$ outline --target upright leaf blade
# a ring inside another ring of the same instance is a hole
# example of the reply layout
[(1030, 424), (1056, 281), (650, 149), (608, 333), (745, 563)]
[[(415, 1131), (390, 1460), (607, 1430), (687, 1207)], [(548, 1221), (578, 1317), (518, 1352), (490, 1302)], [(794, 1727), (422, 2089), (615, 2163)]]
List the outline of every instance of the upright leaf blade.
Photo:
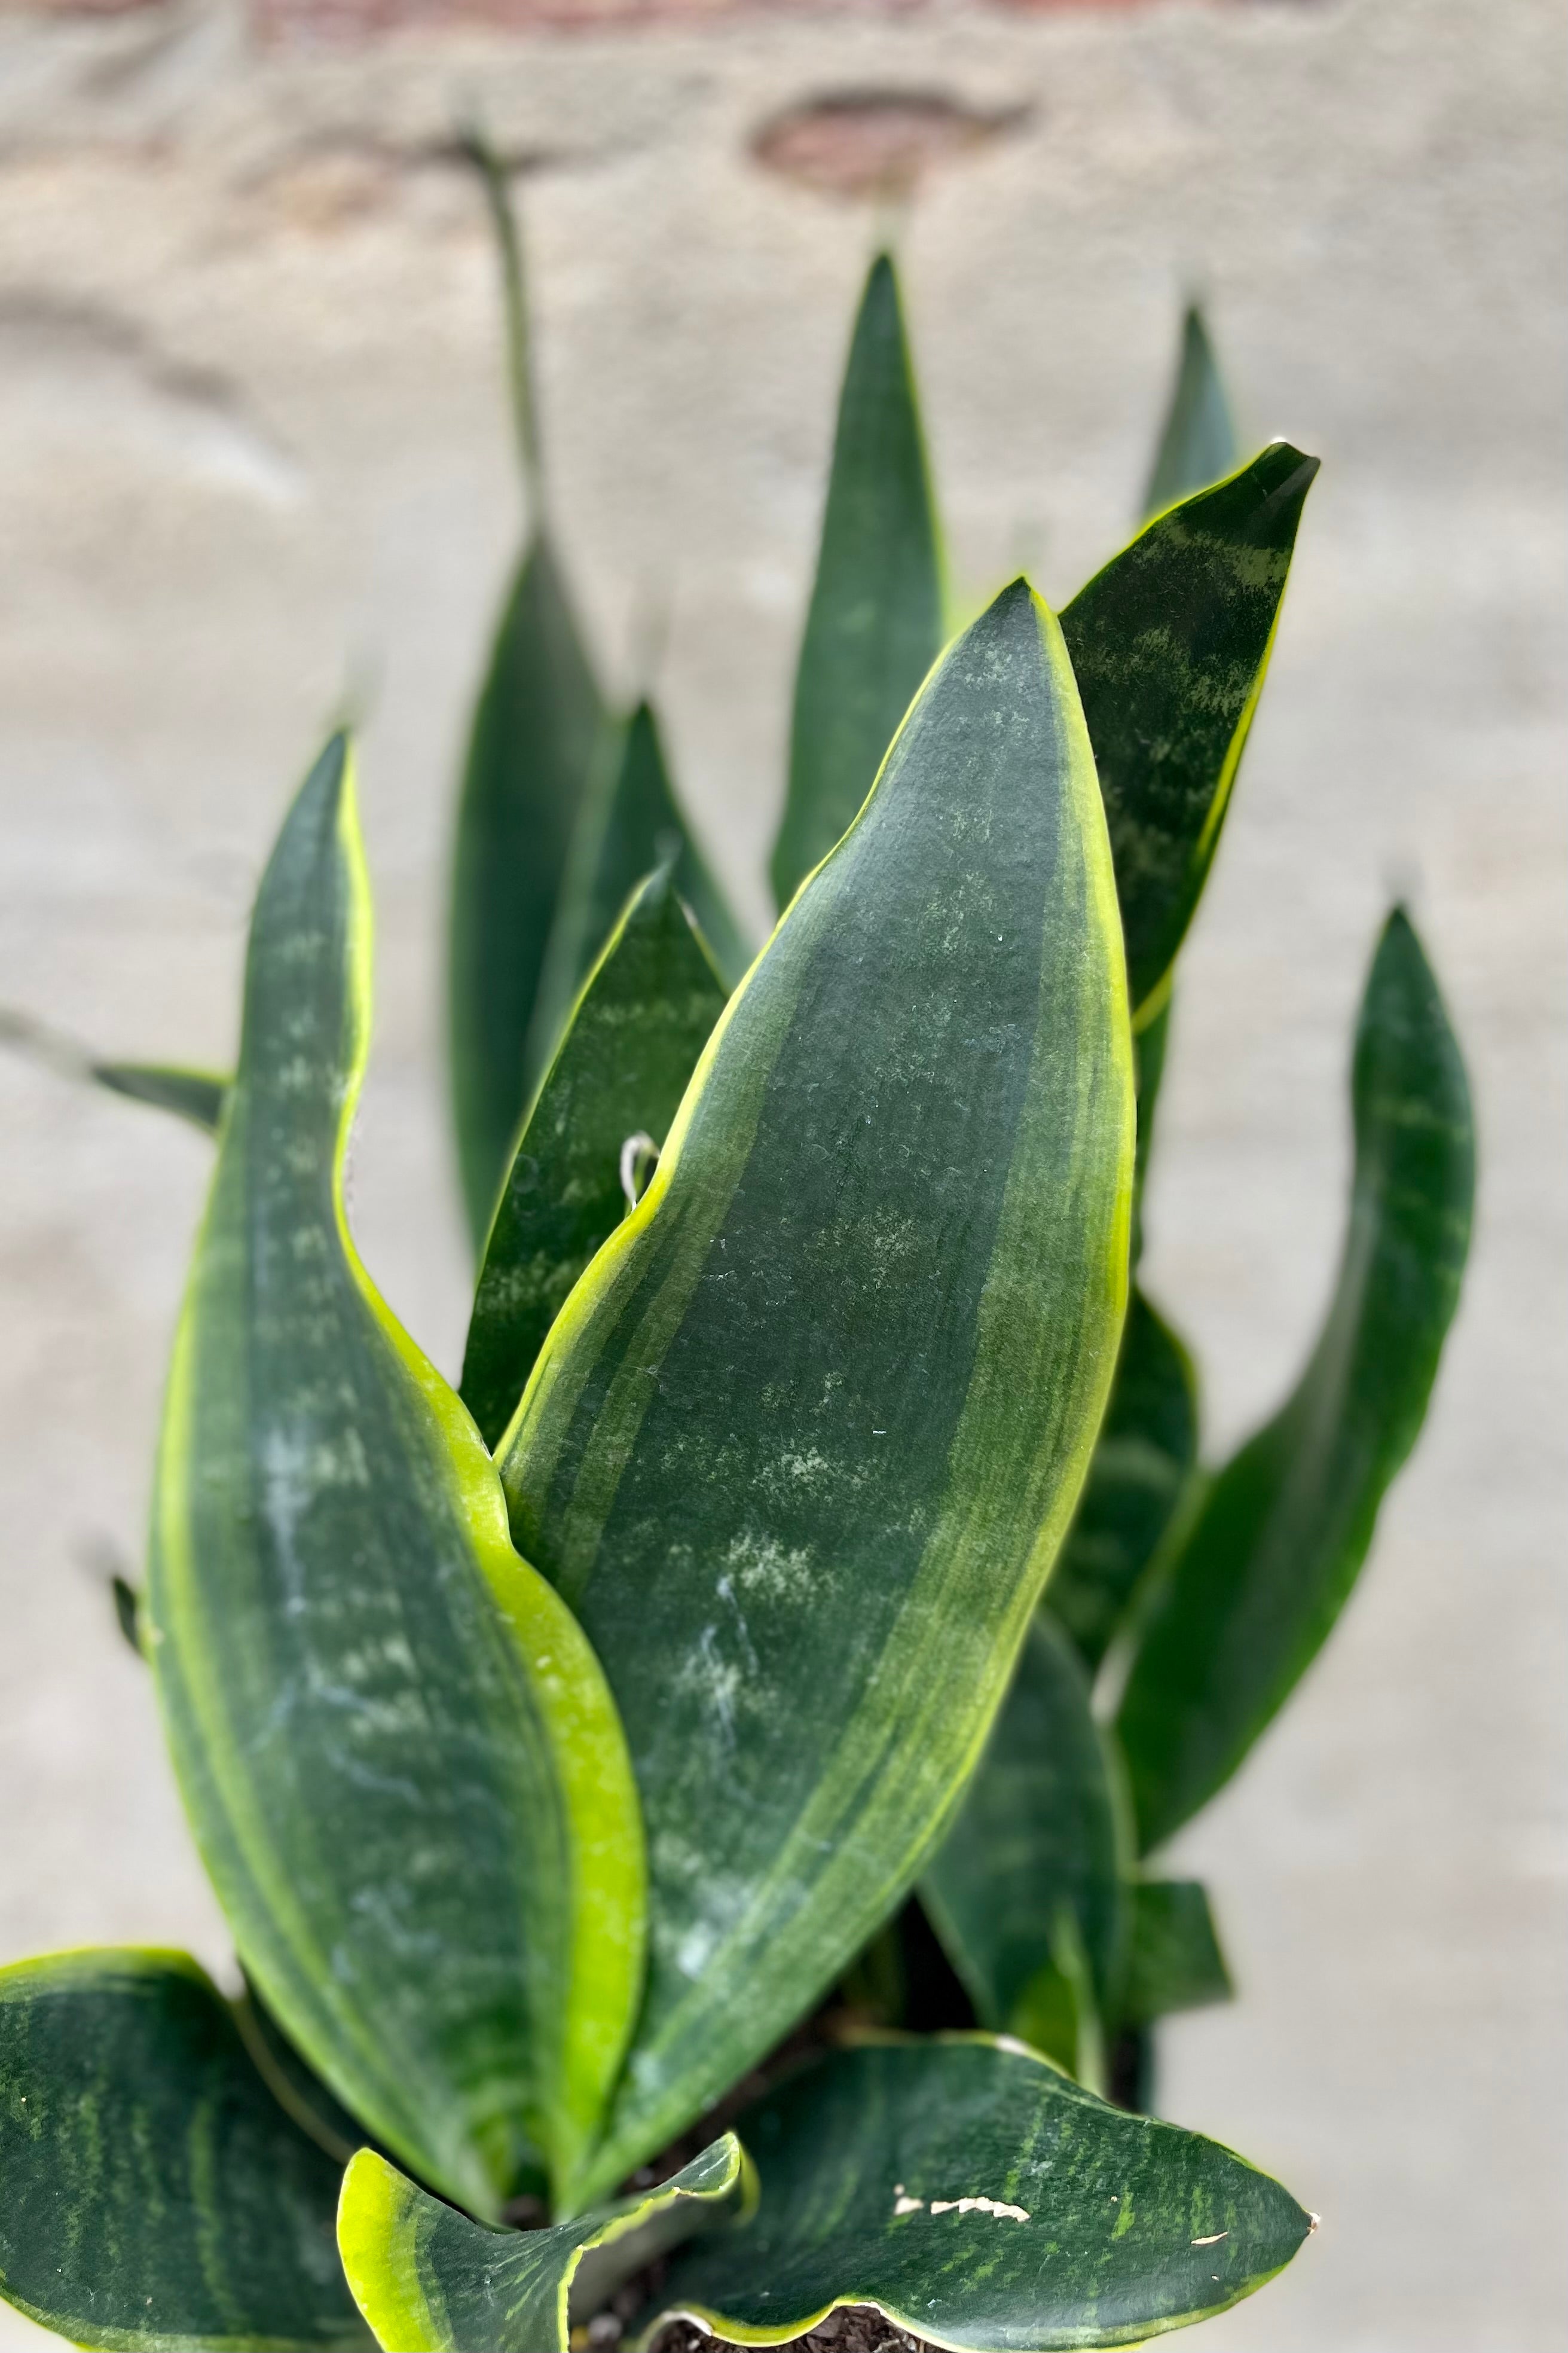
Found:
[(1186, 1351), (1139, 1289), (1133, 1288), (1114, 1382), (1079, 1508), (1047, 1588), (1049, 1607), (1071, 1636), (1089, 1668), (1098, 1668), (1187, 1492), (1195, 1469), (1198, 1434), (1195, 1380)]
[(921, 2339), (963, 2353), (1017, 2353), (1131, 2344), (1224, 2309), (1255, 2290), (1289, 2262), (1310, 2230), (1310, 2218), (1279, 2184), (1204, 2137), (1105, 2105), (1034, 2054), (980, 2037), (942, 2037), (842, 2051), (781, 2086), (740, 2117), (737, 2127), (758, 2168), (762, 2193), (754, 2216), (678, 2253), (636, 2343), (646, 2348), (665, 2316), (694, 2314), (733, 2344), (777, 2344), (812, 2328), (835, 2306), (870, 2303)]
[(787, 800), (771, 865), (775, 901), (780, 907), (845, 832), (869, 792), (893, 733), (942, 643), (942, 596), (937, 525), (894, 265), (885, 253), (873, 264), (857, 319), (843, 385), (816, 575), (795, 681)]
[(573, 835), (601, 735), (603, 711), (548, 534), (541, 529), (526, 551), (500, 621), (468, 748), (455, 836), (449, 922), (449, 1025), (451, 1081), (462, 1191), (476, 1251), (482, 1246), (511, 1146), (532, 1083), (527, 1044)]
[(1193, 303), (1184, 313), (1178, 368), (1143, 502), (1145, 517), (1159, 513), (1173, 503), (1218, 481), (1235, 470), (1241, 453), (1232, 411), (1202, 311)]
[(1072, 599), (1060, 617), (1094, 750), (1110, 835), (1135, 1017), (1152, 1015), (1207, 876), (1266, 670), (1302, 504), (1319, 462), (1278, 441), (1226, 482), (1186, 500), (1156, 518)]
[(649, 1991), (594, 2185), (615, 2180), (740, 2074), (835, 1976), (913, 1877), (975, 1755), (1076, 1495), (1103, 1404), (1124, 1305), (1131, 1143), (1130, 1047), (1116, 909), (1094, 771), (1057, 626), (1019, 582), (952, 649), (911, 710), (858, 824), (795, 902), (710, 1042), (645, 1199), (591, 1265), (552, 1331), (500, 1459), (518, 1539), (580, 1614), (623, 1711), (649, 1828), (652, 1896)]
[(1474, 1134), (1464, 1067), (1431, 970), (1407, 917), (1398, 910), (1387, 921), (1363, 998), (1352, 1082), (1356, 1157), (1348, 1231), (1333, 1300), (1313, 1355), (1291, 1398), (1215, 1478), (1146, 1622), (1118, 1718), (1145, 1852), (1170, 1836), (1222, 1786), (1271, 1720), (1327, 1637), (1364, 1560), (1384, 1491), (1409, 1452), (1423, 1419), (1467, 1256), (1474, 1185)]
[(118, 1095), (170, 1112), (208, 1133), (215, 1133), (221, 1120), (229, 1082), (221, 1075), (174, 1065), (103, 1060), (74, 1040), (28, 1015), (9, 1008), (0, 1008), (0, 1042), (68, 1078), (95, 1083)]
[(343, 2265), (358, 2304), (386, 2353), (569, 2353), (569, 2318), (581, 2284), (592, 2276), (595, 2302), (602, 2302), (627, 2274), (700, 2228), (710, 2227), (741, 2196), (744, 2159), (739, 2142), (728, 2133), (658, 2188), (545, 2229), (522, 2232), (486, 2229), (436, 2200), (369, 2150), (357, 2156), (344, 2178), (338, 2228)]
[(0, 1975), (0, 2295), (33, 2319), (79, 2346), (159, 2348), (356, 2348), (367, 2343), (337, 2260), (331, 2232), (341, 2168), (295, 2128), (251, 2066), (226, 2007), (197, 1966), (182, 1954), (103, 1949), (16, 1963)]
[[(1088, 1679), (1067, 1637), (1040, 1611), (1029, 1630), (1012, 1684), (952, 1828), (923, 1874), (921, 1896), (984, 2025), (1018, 2034), (1080, 2075), (1095, 2021), (1079, 2018), (1079, 1996), (1087, 1991), (1097, 2020), (1110, 2016), (1118, 2003), (1125, 1959), (1127, 1909), (1123, 1883), (1130, 1858), (1130, 1831), (1112, 1759), (1091, 1714)], [(1042, 2040), (1041, 2021), (1057, 2008), (1066, 2016), (1069, 2038)], [(1087, 1966), (1088, 1988), (1075, 1986), (1079, 1955)]]
[(488, 1445), (495, 1446), (515, 1410), (545, 1337), (576, 1279), (627, 1211), (618, 1165), (626, 1141), (640, 1133), (662, 1143), (706, 1040), (723, 1008), (726, 993), (667, 875), (646, 879), (616, 927), (555, 1056), (517, 1146), (487, 1245), (466, 1346), (461, 1393)]
[(1133, 1883), (1129, 1960), (1121, 2010), (1122, 2024), (1136, 2030), (1173, 2012), (1229, 2001), (1235, 1995), (1204, 1885), (1194, 1881), (1141, 1880)]
[(615, 928), (631, 892), (655, 869), (668, 869), (676, 891), (687, 905), (727, 987), (735, 986), (751, 959), (742, 934), (694, 840), (676, 801), (655, 717), (646, 701), (633, 713), (581, 810), (544, 965), (530, 1039), (529, 1068), (542, 1071), (556, 1052), (572, 1005)]
[(510, 1551), (500, 1487), (476, 1430), (374, 1292), (348, 1237), (341, 1189), (344, 1145), (364, 1065), (368, 1026), (369, 909), (343, 740), (331, 744), (295, 800), (261, 887), (251, 928), (241, 1060), (174, 1352), (159, 1461), (146, 1630), (174, 1764), (196, 1836), (248, 1971), (291, 2040), (350, 2110), (448, 2196), (496, 2211), (540, 2153), (558, 2173), (574, 2164), (618, 2066), (638, 1987), (642, 1863), (636, 1799), (614, 1705), (581, 1632), (552, 1590)]

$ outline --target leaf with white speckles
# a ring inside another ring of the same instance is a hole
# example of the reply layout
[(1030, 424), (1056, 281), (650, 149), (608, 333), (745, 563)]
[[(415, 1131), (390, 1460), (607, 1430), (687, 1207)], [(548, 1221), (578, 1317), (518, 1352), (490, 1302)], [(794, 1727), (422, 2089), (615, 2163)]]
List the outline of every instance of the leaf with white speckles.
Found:
[(352, 1244), (342, 1202), (342, 1155), (368, 1050), (369, 902), (343, 738), (325, 751), (291, 807), (259, 891), (249, 939), (241, 1055), (169, 1378), (157, 1481), (144, 1629), (177, 1774), (199, 1845), (248, 1971), (288, 2036), (345, 2106), (447, 2195), (490, 2214), (543, 2162), (559, 2187), (571, 2180), (621, 2060), (641, 1977), (643, 1865), (637, 1800), (614, 1704), (579, 1629), (549, 1585), (512, 1552), (496, 1472), (468, 1414), (375, 1293)]
[(1104, 815), (1057, 623), (1018, 582), (952, 647), (914, 702), (858, 822), (795, 901), (706, 1049), (645, 1199), (594, 1261), (553, 1328), (500, 1458), (517, 1540), (577, 1611), (618, 1699), (641, 1790), (650, 1851), (650, 1986), (592, 2188), (608, 2187), (727, 2088), (828, 1985), (917, 1874), (982, 1741), (1079, 1488), (1103, 1405), (1125, 1304), (1131, 1152), (1131, 1039)]
[(677, 2254), (635, 2341), (645, 2348), (667, 2315), (695, 2314), (733, 2344), (780, 2344), (813, 2327), (836, 2306), (870, 2304), (929, 2343), (962, 2353), (1025, 2353), (1131, 2344), (1222, 2310), (1256, 2290), (1295, 2255), (1311, 2220), (1279, 2183), (1202, 2136), (1106, 2105), (1030, 2052), (978, 2036), (880, 2042), (832, 2054), (766, 2095), (737, 2119), (736, 2129), (757, 2168), (761, 2193), (754, 2213)]

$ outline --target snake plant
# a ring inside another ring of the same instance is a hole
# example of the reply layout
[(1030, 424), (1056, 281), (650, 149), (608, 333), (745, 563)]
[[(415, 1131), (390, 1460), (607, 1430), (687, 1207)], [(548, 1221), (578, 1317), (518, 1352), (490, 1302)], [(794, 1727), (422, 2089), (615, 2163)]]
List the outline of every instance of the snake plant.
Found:
[(751, 961), (678, 804), (652, 710), (608, 711), (573, 621), (540, 466), (515, 237), (501, 182), (483, 156), (502, 240), (531, 534), (499, 627), (464, 770), (452, 870), (451, 1042), (458, 1164), (479, 1263), (459, 1389), (395, 1321), (354, 1248), (342, 1169), (370, 1039), (370, 907), (348, 738), (331, 738), (289, 806), (255, 900), (233, 1076), (108, 1063), (46, 1038), (56, 1060), (212, 1127), (217, 1156), (168, 1375), (144, 1589), (117, 1599), (155, 1692), (184, 1806), (244, 1970), (226, 1993), (178, 1952), (82, 1950), (0, 1970), (0, 2290), (79, 2346), (562, 2352), (581, 2341), (651, 2347), (674, 2315), (739, 2345), (784, 2344), (842, 2305), (871, 2306), (929, 2345), (981, 2351), (1131, 2344), (1232, 2305), (1292, 2258), (1311, 2219), (1267, 2172), (1133, 2104), (1153, 2021), (1229, 1989), (1206, 1895), (1149, 1860), (1237, 1767), (1329, 1633), (1423, 1413), (1466, 1256), (1472, 1150), (1463, 1066), (1413, 926), (1396, 909), (1375, 947), (1354, 1050), (1355, 1166), (1342, 1266), (1321, 1336), (1292, 1396), (1229, 1464), (1203, 1470), (1191, 1360), (1140, 1283), (1141, 1207), (1178, 955), (1209, 872), (1267, 665), (1313, 459), (1279, 442), (1241, 462), (1210, 350), (1193, 319), (1144, 528), (1057, 615), (1018, 579), (956, 634), (894, 268), (876, 262), (853, 334), (796, 696), (772, 937)]

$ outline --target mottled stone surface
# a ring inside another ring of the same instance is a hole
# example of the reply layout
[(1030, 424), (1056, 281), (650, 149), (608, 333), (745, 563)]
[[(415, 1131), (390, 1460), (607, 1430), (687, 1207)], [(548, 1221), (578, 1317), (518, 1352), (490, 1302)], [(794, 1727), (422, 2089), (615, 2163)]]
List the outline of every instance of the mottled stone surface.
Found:
[[(1388, 895), (1409, 893), (1472, 1060), (1483, 1146), (1477, 1253), (1423, 1452), (1391, 1500), (1369, 1577), (1300, 1702), (1177, 1853), (1208, 1876), (1245, 1999), (1169, 2031), (1163, 2105), (1278, 2170), (1325, 2223), (1283, 2280), (1207, 2331), (1216, 2353), (1531, 2353), (1563, 2337), (1564, 1834), (1564, 1232), (1561, 11), (1542, 1), (1422, 0), (1018, 13), (934, 4), (912, 16), (752, 16), (718, 26), (512, 38), (472, 30), (253, 49), (244, 13), (197, 5), (0, 16), (0, 991), (118, 1053), (227, 1057), (247, 894), (288, 789), (345, 700), (364, 713), (363, 804), (380, 912), (377, 1050), (355, 1160), (353, 1213), (372, 1270), (448, 1370), (461, 1349), (464, 1270), (438, 1082), (441, 861), (464, 710), (518, 526), (480, 207), (447, 153), (453, 125), (478, 107), (527, 172), (553, 499), (587, 621), (617, 690), (655, 679), (684, 790), (753, 921), (782, 772), (783, 734), (839, 362), (876, 211), (757, 160), (763, 129), (828, 97), (929, 97), (1005, 132), (948, 143), (902, 216), (906, 277), (958, 590), (973, 605), (1023, 560), (1058, 601), (1117, 543), (1143, 474), (1184, 288), (1205, 289), (1247, 420), (1322, 454), (1269, 688), (1180, 994), (1152, 1211), (1151, 1288), (1199, 1350), (1211, 1450), (1266, 1412), (1298, 1362), (1330, 1282), (1345, 1170), (1347, 1028)], [(0, 1951), (132, 1938), (226, 1953), (163, 1767), (144, 1677), (115, 1631), (98, 1559), (138, 1549), (165, 1351), (209, 1152), (194, 1132), (0, 1062), (0, 1470), (3, 1473)]]

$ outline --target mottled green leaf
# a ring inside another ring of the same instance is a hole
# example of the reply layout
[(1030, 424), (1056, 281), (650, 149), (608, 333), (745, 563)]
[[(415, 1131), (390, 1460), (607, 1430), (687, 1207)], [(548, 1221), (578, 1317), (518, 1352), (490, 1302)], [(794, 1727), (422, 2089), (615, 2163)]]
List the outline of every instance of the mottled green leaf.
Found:
[(21, 1011), (0, 1008), (0, 1041), (66, 1077), (97, 1084), (115, 1093), (174, 1113), (206, 1132), (215, 1133), (221, 1120), (229, 1082), (218, 1075), (172, 1065), (108, 1060), (97, 1057), (76, 1041)]
[(542, 2156), (563, 2180), (594, 2127), (624, 2046), (639, 1981), (642, 1867), (636, 1798), (614, 1705), (584, 1638), (556, 1594), (512, 1552), (495, 1470), (467, 1413), (374, 1293), (347, 1231), (342, 1188), (344, 1146), (364, 1067), (369, 1018), (369, 906), (343, 739), (337, 738), (300, 789), (263, 880), (251, 928), (240, 1061), (173, 1360), (158, 1471), (145, 1630), (176, 1769), (197, 1840), (247, 1968), (287, 2034), (349, 2109), (447, 2195), (492, 2213)]
[(1415, 1443), (1455, 1305), (1469, 1238), (1475, 1151), (1466, 1072), (1433, 976), (1408, 918), (1397, 910), (1385, 925), (1363, 999), (1352, 1071), (1355, 1164), (1347, 1238), (1330, 1311), (1307, 1369), (1287, 1403), (1215, 1479), (1145, 1621), (1119, 1715), (1143, 1852), (1162, 1843), (1224, 1784), (1277, 1712), (1327, 1637), (1364, 1560), (1384, 1493)]
[(1231, 479), (1159, 515), (1078, 594), (1060, 617), (1093, 745), (1112, 846), (1135, 1015), (1152, 1013), (1206, 879), (1268, 659), (1302, 504), (1319, 462), (1278, 441)]
[(379, 2343), (391, 2353), (567, 2353), (569, 2314), (597, 2309), (625, 2277), (695, 2231), (710, 2225), (741, 2198), (744, 2161), (739, 2142), (728, 2133), (677, 2174), (653, 2189), (550, 2228), (522, 2232), (488, 2229), (436, 2200), (369, 2150), (357, 2155), (344, 2178), (338, 2229), (343, 2264), (355, 2296)]
[(780, 908), (844, 833), (869, 792), (893, 733), (942, 643), (942, 588), (937, 529), (910, 359), (892, 261), (884, 254), (873, 264), (856, 323), (843, 385), (816, 575), (795, 681), (786, 804), (771, 864), (775, 900)]
[(1138, 1289), (1133, 1289), (1114, 1383), (1079, 1508), (1050, 1577), (1047, 1601), (1091, 1669), (1098, 1667), (1186, 1493), (1194, 1470), (1198, 1434), (1195, 1377), (1182, 1344)]
[(1171, 2012), (1229, 2001), (1234, 1990), (1216, 1933), (1205, 1889), (1196, 1881), (1140, 1881), (1133, 1883), (1129, 1957), (1121, 2009), (1121, 2022), (1130, 2027), (1144, 2026)]
[(642, 1134), (660, 1145), (725, 1001), (725, 991), (668, 879), (664, 873), (647, 878), (620, 919), (562, 1041), (520, 1139), (486, 1247), (466, 1347), (460, 1392), (489, 1445), (495, 1446), (516, 1409), (543, 1341), (575, 1281), (628, 1209), (620, 1164), (626, 1141)]
[[(736, 2126), (760, 2175), (761, 2198), (752, 2218), (700, 2241), (675, 2257), (658, 2295), (658, 2314), (695, 2313), (731, 2342), (778, 2344), (815, 2326), (837, 2305), (871, 2304), (927, 2342), (967, 2353), (1020, 2353), (1133, 2343), (1226, 2307), (1261, 2285), (1293, 2256), (1310, 2220), (1280, 2186), (1211, 2140), (1110, 2107), (1032, 2053), (977, 2036), (875, 2043), (835, 2054), (762, 2099)], [(637, 2338), (646, 2347), (658, 2319)]]
[(1100, 2064), (1095, 2027), (1119, 2001), (1127, 1923), (1123, 1880), (1130, 1858), (1130, 1832), (1114, 1759), (1091, 1713), (1088, 1678), (1068, 1638), (1041, 1611), (1031, 1625), (1014, 1680), (953, 1824), (921, 1878), (921, 1897), (984, 2026), (1018, 2034), (1087, 2081)]
[(604, 715), (549, 539), (540, 532), (526, 552), (500, 623), (469, 740), (456, 830), (449, 917), (449, 1005), (451, 1079), (462, 1190), (476, 1251), (482, 1246), (509, 1155), (538, 1068), (529, 1062), (528, 1039), (573, 834), (600, 739)]
[(1058, 628), (1019, 582), (950, 651), (907, 717), (860, 820), (797, 899), (714, 1032), (644, 1199), (591, 1265), (554, 1326), (500, 1457), (517, 1540), (579, 1613), (622, 1708), (649, 1828), (650, 1987), (594, 2186), (611, 2184), (719, 2094), (829, 1984), (914, 1876), (978, 1750), (1080, 1482), (1111, 1371), (1125, 1300), (1131, 1147), (1131, 1060), (1120, 939), (1100, 797)]
[(1241, 454), (1231, 408), (1202, 313), (1194, 304), (1185, 311), (1177, 372), (1143, 502), (1144, 516), (1152, 516), (1182, 499), (1221, 480), (1235, 469)]
[(351, 2348), (367, 2343), (342, 2272), (331, 2235), (341, 2168), (290, 2123), (251, 2065), (227, 2008), (197, 1966), (182, 1954), (110, 1948), (21, 1962), (0, 1971), (0, 2294), (31, 2318), (79, 2346), (159, 2349)]
[(654, 869), (668, 868), (677, 892), (689, 908), (728, 989), (737, 984), (752, 956), (675, 801), (654, 713), (645, 702), (634, 712), (606, 759), (581, 811), (545, 962), (531, 1034), (530, 1070), (542, 1071), (554, 1055), (575, 997), (619, 919), (630, 893)]

